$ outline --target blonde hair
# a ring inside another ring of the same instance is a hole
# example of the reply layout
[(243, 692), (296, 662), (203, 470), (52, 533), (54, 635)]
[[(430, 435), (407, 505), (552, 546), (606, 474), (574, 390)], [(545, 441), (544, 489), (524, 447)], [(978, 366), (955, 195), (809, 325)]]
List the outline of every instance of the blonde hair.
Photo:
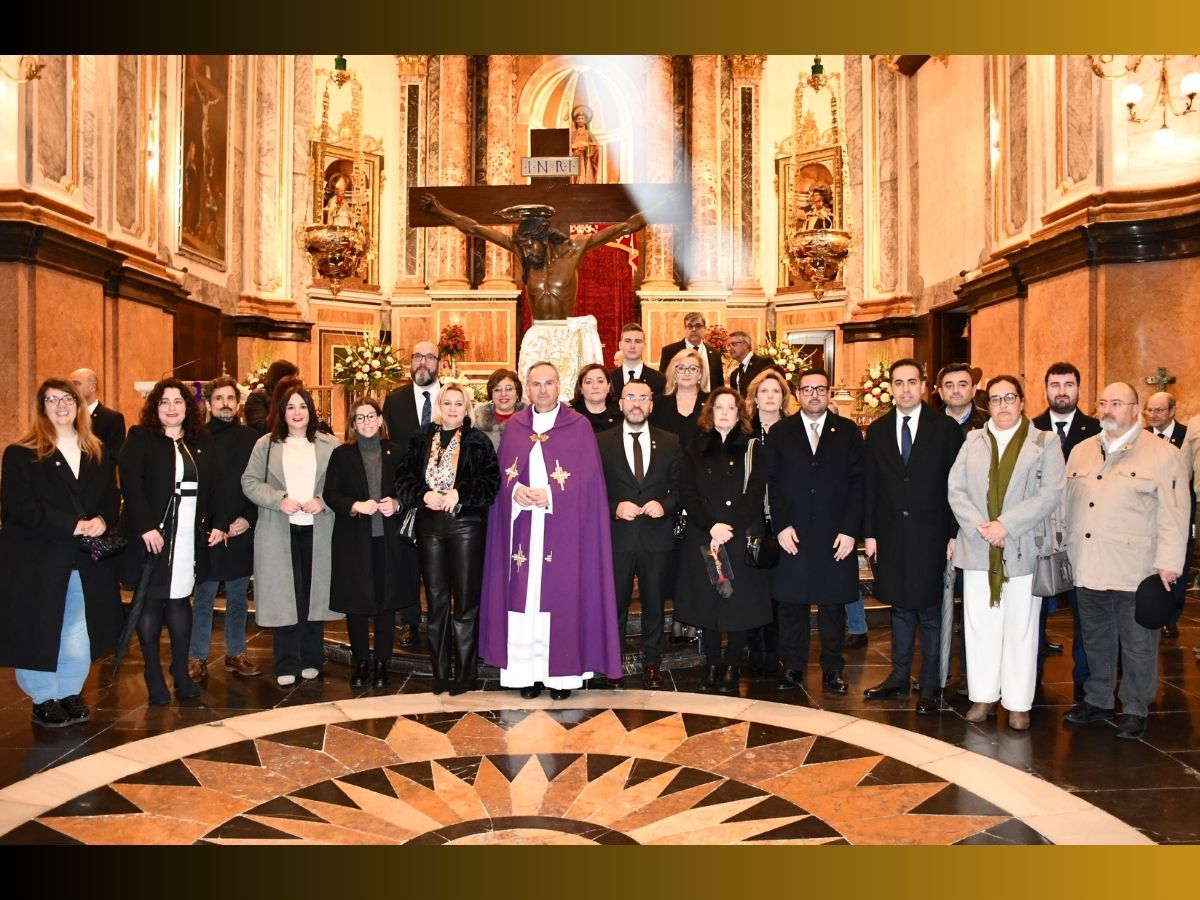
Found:
[(665, 370), (666, 385), (664, 391), (664, 395), (673, 395), (676, 391), (677, 384), (675, 369), (676, 365), (690, 357), (694, 358), (701, 371), (698, 389), (704, 391), (708, 389), (704, 360), (700, 355), (700, 351), (686, 348), (677, 352), (671, 359)]
[(781, 373), (773, 368), (767, 368), (754, 377), (748, 386), (745, 398), (745, 403), (748, 415), (752, 418), (757, 411), (756, 394), (759, 388), (765, 381), (772, 380), (778, 383), (783, 395), (783, 399), (780, 411), (781, 416), (790, 415), (792, 411), (793, 397), (790, 385)]
[(472, 389), (466, 383), (452, 379), (442, 381), (438, 401), (438, 408), (431, 417), (434, 424), (441, 425), (441, 418), (440, 405), (442, 396), (448, 391), (458, 392), (463, 398), (465, 403), (465, 411), (464, 418), (470, 418), (474, 406)]
[(74, 426), (81, 452), (91, 460), (99, 461), (105, 448), (92, 431), (91, 414), (77, 389), (71, 382), (62, 379), (52, 378), (44, 381), (37, 391), (36, 407), (30, 429), (15, 444), (34, 451), (36, 460), (40, 461), (49, 457), (57, 450), (58, 431), (45, 412), (45, 395), (51, 390), (59, 390), (74, 397), (76, 412)]

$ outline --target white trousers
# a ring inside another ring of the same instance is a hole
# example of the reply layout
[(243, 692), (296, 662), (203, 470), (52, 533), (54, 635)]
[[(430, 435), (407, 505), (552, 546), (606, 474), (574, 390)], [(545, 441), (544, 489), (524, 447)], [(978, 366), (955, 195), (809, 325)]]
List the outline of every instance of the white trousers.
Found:
[(988, 572), (979, 570), (965, 570), (963, 583), (964, 631), (967, 660), (969, 695), (972, 702), (990, 703), (1001, 700), (1006, 710), (1024, 712), (1031, 708), (1036, 685), (1040, 611), (1042, 599), (1031, 595), (1033, 575), (1013, 577), (1002, 586), (1000, 606), (991, 607)]

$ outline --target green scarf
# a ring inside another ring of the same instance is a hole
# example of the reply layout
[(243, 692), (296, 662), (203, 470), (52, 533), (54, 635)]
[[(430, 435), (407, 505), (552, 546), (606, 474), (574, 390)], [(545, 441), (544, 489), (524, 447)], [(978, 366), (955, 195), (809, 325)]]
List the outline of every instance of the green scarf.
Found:
[[(1001, 514), (1004, 499), (1021, 449), (1027, 437), (1030, 423), (1028, 417), (1022, 416), (1021, 422), (1006, 448), (1002, 458), (999, 454), (997, 441), (991, 430), (987, 430), (991, 451), (987, 500), (987, 513), (990, 521), (996, 521)], [(989, 565), (990, 606), (999, 606), (1003, 584), (1008, 581), (1003, 559), (1004, 547), (990, 546)]]

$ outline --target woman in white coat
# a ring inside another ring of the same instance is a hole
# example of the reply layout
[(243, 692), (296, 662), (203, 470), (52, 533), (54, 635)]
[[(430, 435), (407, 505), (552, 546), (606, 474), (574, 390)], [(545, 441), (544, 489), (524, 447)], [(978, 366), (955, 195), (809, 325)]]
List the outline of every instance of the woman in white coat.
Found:
[(307, 680), (319, 677), (323, 668), (323, 622), (343, 618), (329, 608), (331, 551), (334, 515), (322, 499), (329, 460), (339, 441), (317, 430), (318, 421), (310, 393), (300, 383), (284, 392), (272, 430), (257, 441), (241, 481), (244, 494), (259, 507), (254, 546), (255, 619), (260, 626), (273, 628), (274, 669), (279, 686), (292, 686), (298, 676)]
[(974, 723), (995, 715), (1000, 702), (1008, 712), (1008, 725), (1015, 730), (1028, 730), (1036, 679), (1041, 598), (1032, 596), (1032, 581), (1038, 553), (1036, 538), (1040, 535), (1047, 550), (1054, 534), (1047, 520), (1057, 504), (1065, 483), (1065, 465), (1056, 434), (1037, 430), (1024, 414), (1024, 390), (1016, 376), (998, 375), (986, 384), (990, 416), (989, 424), (968, 434), (948, 477), (949, 502), (960, 525), (954, 552), (954, 565), (964, 570), (964, 630), (971, 705), (965, 719)]

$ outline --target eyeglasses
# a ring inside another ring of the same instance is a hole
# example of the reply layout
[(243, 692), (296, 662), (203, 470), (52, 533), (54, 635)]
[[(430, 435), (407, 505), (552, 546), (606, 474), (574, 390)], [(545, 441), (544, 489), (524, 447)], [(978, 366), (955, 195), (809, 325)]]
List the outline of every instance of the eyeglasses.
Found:
[(354, 416), (354, 423), (360, 423), (371, 422), (375, 421), (378, 417), (376, 413), (373, 412), (368, 414), (358, 414)]
[(43, 398), (46, 406), (56, 406), (60, 405), (71, 406), (75, 405), (75, 398), (69, 394), (67, 395), (55, 396), (47, 395)]
[(1014, 405), (1021, 398), (1016, 394), (1011, 392), (1003, 395), (990, 396), (988, 400), (990, 406), (994, 407), (998, 407), (1002, 405)]
[(701, 367), (693, 364), (691, 365), (678, 365), (674, 368), (676, 372), (682, 374), (695, 374), (701, 372)]
[(813, 396), (811, 395), (823, 396), (827, 394), (829, 390), (827, 386), (802, 386), (800, 389), (800, 393), (804, 396)]
[(1157, 415), (1166, 413), (1170, 411), (1170, 409), (1166, 407), (1159, 408), (1155, 407), (1147, 407), (1145, 410), (1146, 413), (1153, 414)]
[(1117, 400), (1106, 400), (1102, 399), (1097, 401), (1097, 405), (1098, 409), (1103, 409), (1110, 408), (1115, 411), (1119, 411), (1127, 406), (1136, 406), (1136, 403), (1132, 402)]
[(749, 341), (739, 338), (728, 341), (730, 346), (737, 345), (749, 345)]
[(415, 353), (411, 355), (412, 362), (429, 362), (436, 363), (439, 358), (437, 354), (421, 354)]
[(646, 404), (652, 402), (652, 397), (648, 395), (642, 395), (626, 394), (621, 399), (628, 403), (635, 404)]

